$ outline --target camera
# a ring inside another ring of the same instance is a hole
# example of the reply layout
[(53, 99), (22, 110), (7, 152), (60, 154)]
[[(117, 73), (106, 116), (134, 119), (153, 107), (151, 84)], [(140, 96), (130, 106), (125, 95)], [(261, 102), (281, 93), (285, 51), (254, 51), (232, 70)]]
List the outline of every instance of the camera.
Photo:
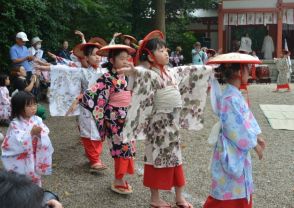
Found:
[(51, 206), (47, 205), (47, 203), (48, 201), (53, 199), (59, 201), (59, 197), (54, 193), (50, 191), (46, 190), (45, 189), (42, 203), (42, 208), (52, 208)]

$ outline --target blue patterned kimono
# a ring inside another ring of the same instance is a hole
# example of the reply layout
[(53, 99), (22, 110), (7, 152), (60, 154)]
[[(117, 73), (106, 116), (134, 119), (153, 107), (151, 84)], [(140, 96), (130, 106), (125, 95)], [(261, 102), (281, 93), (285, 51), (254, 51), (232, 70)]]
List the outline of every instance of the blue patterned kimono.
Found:
[(223, 200), (229, 200), (245, 198), (249, 200), (253, 190), (252, 168), (250, 152), (249, 151), (257, 145), (257, 135), (261, 133), (260, 128), (248, 106), (241, 93), (237, 88), (231, 85), (228, 85), (218, 100), (217, 105), (217, 109), (221, 124), (221, 130), (217, 141), (215, 145), (211, 167), (212, 180), (211, 189), (211, 196), (216, 199)]

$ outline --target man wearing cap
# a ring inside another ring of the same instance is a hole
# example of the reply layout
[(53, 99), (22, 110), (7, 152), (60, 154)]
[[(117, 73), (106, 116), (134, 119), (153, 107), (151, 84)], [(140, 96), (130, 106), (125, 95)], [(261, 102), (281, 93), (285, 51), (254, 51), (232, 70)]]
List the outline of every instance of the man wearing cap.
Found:
[(25, 44), (28, 40), (26, 33), (22, 32), (18, 32), (16, 36), (16, 44), (13, 45), (10, 49), (10, 57), (13, 63), (13, 67), (22, 66), (24, 67), (27, 73), (27, 78), (28, 80), (31, 78), (32, 74), (32, 66), (28, 63), (34, 59), (34, 57), (32, 56), (30, 56), (29, 52)]

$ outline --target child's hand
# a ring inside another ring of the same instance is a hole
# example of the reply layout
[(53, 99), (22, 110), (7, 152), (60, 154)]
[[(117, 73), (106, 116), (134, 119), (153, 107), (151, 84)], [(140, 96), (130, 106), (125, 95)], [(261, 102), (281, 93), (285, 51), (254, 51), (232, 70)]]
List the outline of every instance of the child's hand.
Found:
[(259, 135), (258, 135), (257, 139), (257, 143), (258, 143), (264, 151), (266, 144), (264, 138)]
[(256, 152), (259, 158), (260, 161), (263, 157), (263, 150), (264, 150), (258, 143), (254, 149)]
[(116, 33), (118, 32), (114, 33), (113, 37), (115, 38), (121, 35), (123, 33)]
[(123, 67), (119, 69), (117, 69), (117, 72), (120, 74), (125, 74), (127, 76), (133, 75), (135, 72), (136, 71), (134, 67), (133, 63), (128, 63), (128, 66), (127, 67)]
[(84, 38), (84, 34), (80, 31), (79, 30), (75, 30), (75, 32), (74, 33), (82, 38)]
[(43, 129), (39, 126), (34, 125), (31, 131), (31, 135), (34, 135), (39, 136), (41, 134), (42, 130)]
[(65, 116), (67, 116), (72, 113), (77, 109), (79, 102), (79, 101), (77, 98), (72, 104), (66, 113)]

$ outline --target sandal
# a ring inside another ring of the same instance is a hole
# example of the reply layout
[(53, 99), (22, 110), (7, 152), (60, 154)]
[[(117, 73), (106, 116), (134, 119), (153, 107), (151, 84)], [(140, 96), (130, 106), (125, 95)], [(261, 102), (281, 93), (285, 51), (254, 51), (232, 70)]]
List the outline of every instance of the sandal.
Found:
[(126, 180), (125, 184), (126, 183), (124, 186), (120, 185), (116, 185), (112, 184), (111, 186), (111, 190), (119, 194), (121, 194), (125, 195), (133, 193), (133, 190), (132, 189), (127, 182)]
[(102, 163), (98, 163), (94, 165), (93, 164), (90, 168), (90, 172), (93, 173), (95, 173), (96, 171), (96, 173), (101, 171), (107, 169), (107, 166)]
[(176, 207), (179, 208), (193, 208), (193, 205), (188, 202), (186, 202), (182, 204), (182, 201), (181, 203), (177, 202), (176, 203)]

